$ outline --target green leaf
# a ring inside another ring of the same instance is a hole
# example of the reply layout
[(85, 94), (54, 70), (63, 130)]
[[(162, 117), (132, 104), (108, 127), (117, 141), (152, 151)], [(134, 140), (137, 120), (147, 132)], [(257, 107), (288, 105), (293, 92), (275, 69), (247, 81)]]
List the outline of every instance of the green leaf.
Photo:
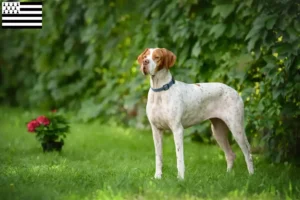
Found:
[(286, 30), (289, 36), (291, 42), (293, 42), (299, 39), (300, 34), (298, 34), (300, 33), (296, 31), (293, 27), (289, 26)]
[(284, 55), (282, 56), (289, 55), (292, 53), (293, 53), (293, 45), (288, 43), (281, 43), (277, 45), (273, 50), (274, 51), (273, 53), (275, 52), (279, 54), (280, 55)]
[(276, 100), (279, 96), (280, 94), (281, 96), (281, 91), (279, 90), (274, 89), (272, 92), (273, 101), (274, 100)]
[(212, 17), (216, 16), (217, 14), (221, 14), (219, 15), (223, 18), (226, 18), (234, 11), (235, 7), (235, 5), (233, 4), (221, 4), (223, 5), (218, 5), (214, 8), (212, 13)]
[(268, 64), (264, 66), (261, 70), (261, 71), (267, 75), (268, 75), (272, 74), (275, 70), (276, 65), (275, 65), (271, 63), (266, 63)]
[(270, 28), (273, 22), (273, 19), (277, 19), (278, 17), (278, 15), (276, 14), (268, 15), (264, 13), (263, 13), (257, 17), (256, 18), (253, 23), (253, 27), (255, 27), (259, 29), (260, 28), (266, 27), (269, 20), (270, 20), (268, 27), (269, 26)]
[(199, 41), (197, 42), (196, 43), (193, 48), (192, 51), (192, 56), (194, 57), (198, 57), (200, 55), (201, 51), (200, 42)]
[(250, 39), (248, 43), (247, 48), (248, 52), (249, 52), (254, 49), (255, 45), (259, 38), (259, 35), (256, 35)]
[(74, 39), (72, 37), (68, 37), (65, 41), (64, 46), (66, 52), (69, 52), (72, 48), (74, 44)]
[(273, 28), (277, 20), (277, 17), (273, 16), (273, 17), (267, 20), (266, 24), (266, 28), (269, 30)]
[(230, 27), (230, 30), (226, 32), (228, 32), (228, 36), (230, 37), (234, 37), (238, 31), (238, 28), (236, 24), (234, 23), (232, 23)]
[(214, 25), (211, 29), (209, 33), (209, 35), (213, 35), (214, 33), (214, 36), (216, 39), (220, 37), (224, 32), (226, 29), (226, 25), (224, 24), (219, 23), (221, 24)]
[(271, 64), (276, 65), (276, 58), (273, 56), (267, 55), (263, 57), (263, 58), (266, 62)]
[(262, 29), (261, 27), (255, 26), (249, 31), (249, 32), (246, 37), (245, 40), (247, 40), (257, 35)]
[(298, 33), (299, 35), (300, 31), (300, 20), (296, 20), (295, 18), (294, 23), (294, 27), (295, 29)]

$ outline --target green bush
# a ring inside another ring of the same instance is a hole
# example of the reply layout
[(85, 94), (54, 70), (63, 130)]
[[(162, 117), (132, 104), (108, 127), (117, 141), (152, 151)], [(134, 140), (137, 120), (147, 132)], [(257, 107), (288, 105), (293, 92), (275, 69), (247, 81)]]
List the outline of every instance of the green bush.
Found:
[(145, 114), (145, 107), (149, 81), (139, 73), (135, 57), (147, 47), (165, 47), (177, 54), (177, 62), (172, 72), (176, 79), (187, 82), (223, 82), (238, 90), (245, 102), (246, 112), (246, 131), (251, 139), (262, 141), (266, 148), (267, 155), (275, 161), (280, 161), (294, 158), (300, 153), (297, 147), (300, 143), (299, 123), (300, 64), (299, 51), (300, 37), (299, 2), (291, 0), (257, 0), (233, 1), (219, 0), (207, 1), (187, 0), (169, 1), (163, 0), (136, 2), (129, 2), (121, 0), (111, 1), (64, 1), (44, 1), (43, 12), (43, 30), (1, 30), (0, 35), (1, 42), (0, 73), (1, 77), (0, 98), (3, 103), (28, 107), (55, 108), (64, 108), (77, 111), (79, 119), (86, 121), (99, 117), (102, 119), (113, 118), (118, 121), (136, 126), (147, 125)]

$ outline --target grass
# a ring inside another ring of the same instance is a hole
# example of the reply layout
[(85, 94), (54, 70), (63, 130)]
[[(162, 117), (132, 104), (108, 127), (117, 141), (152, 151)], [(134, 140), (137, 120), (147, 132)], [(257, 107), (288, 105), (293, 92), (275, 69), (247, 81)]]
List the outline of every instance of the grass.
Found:
[(91, 199), (236, 199), (296, 199), (300, 197), (300, 169), (288, 163), (282, 164), (269, 164), (258, 156), (253, 156), (256, 170), (253, 176), (248, 175), (243, 157), (237, 146), (233, 146), (237, 155), (234, 170), (230, 173), (226, 173), (226, 166), (223, 154), (217, 145), (206, 145), (185, 140), (185, 147), (186, 178), (182, 181), (177, 180), (176, 160), (173, 141), (171, 136), (165, 136), (164, 141), (164, 159), (163, 180), (153, 180), (154, 170), (154, 151), (152, 137), (150, 131), (141, 131), (96, 123), (86, 124), (71, 123), (71, 133), (66, 140), (62, 153), (43, 153), (40, 145), (35, 139), (34, 135), (27, 133), (25, 123), (41, 113), (33, 112), (26, 112), (18, 109), (0, 108), (0, 199)]

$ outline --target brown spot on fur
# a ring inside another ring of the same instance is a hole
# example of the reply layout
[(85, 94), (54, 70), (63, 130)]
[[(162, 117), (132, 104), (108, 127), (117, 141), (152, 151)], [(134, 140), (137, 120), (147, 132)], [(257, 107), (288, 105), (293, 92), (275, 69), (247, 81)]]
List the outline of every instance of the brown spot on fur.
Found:
[(156, 63), (158, 68), (156, 69), (158, 70), (162, 69), (164, 67), (169, 68), (173, 66), (175, 64), (176, 58), (175, 54), (168, 50), (164, 48), (158, 48), (153, 51), (152, 58)]
[(196, 84), (199, 88), (200, 86), (200, 84), (196, 83), (195, 86)]
[(149, 48), (146, 48), (138, 57), (137, 59), (139, 64), (142, 65), (143, 60), (146, 56), (150, 54)]

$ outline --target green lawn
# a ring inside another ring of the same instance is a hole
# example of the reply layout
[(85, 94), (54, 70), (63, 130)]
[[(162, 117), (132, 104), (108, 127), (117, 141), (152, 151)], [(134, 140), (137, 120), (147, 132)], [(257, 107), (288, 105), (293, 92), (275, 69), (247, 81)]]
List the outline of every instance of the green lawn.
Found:
[(292, 166), (288, 163), (277, 165), (269, 164), (259, 157), (254, 155), (255, 172), (254, 176), (249, 176), (240, 150), (234, 146), (237, 157), (233, 173), (226, 173), (226, 166), (223, 154), (217, 145), (210, 146), (185, 140), (185, 147), (186, 178), (183, 182), (176, 179), (177, 173), (174, 146), (172, 137), (168, 136), (164, 137), (164, 167), (162, 180), (156, 180), (152, 178), (154, 174), (154, 151), (152, 137), (150, 131), (140, 131), (132, 129), (126, 129), (105, 124), (94, 123), (90, 124), (76, 123), (71, 123), (71, 133), (65, 142), (62, 153), (43, 153), (40, 145), (31, 133), (27, 133), (25, 123), (31, 119), (42, 113), (34, 112), (26, 112), (21, 110), (0, 107), (0, 199), (22, 199), (26, 200), (43, 199), (184, 199), (296, 199), (300, 197), (300, 169)]

